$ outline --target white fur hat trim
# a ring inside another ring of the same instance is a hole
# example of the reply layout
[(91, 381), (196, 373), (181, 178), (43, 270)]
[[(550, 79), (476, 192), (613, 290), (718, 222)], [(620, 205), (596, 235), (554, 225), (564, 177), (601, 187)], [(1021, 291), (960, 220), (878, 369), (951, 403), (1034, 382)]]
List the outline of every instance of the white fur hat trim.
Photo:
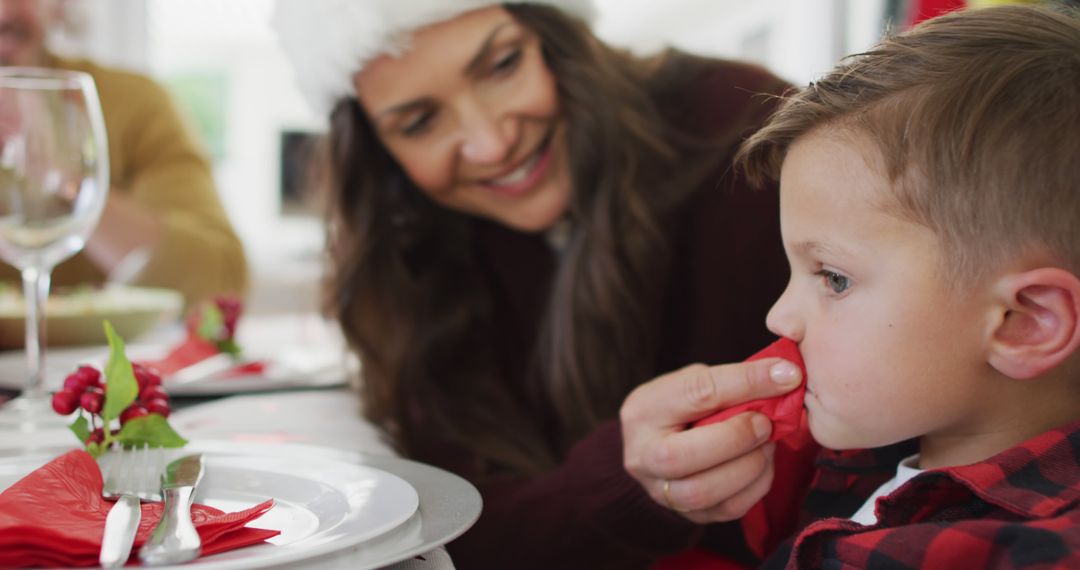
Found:
[[(518, 1), (502, 2), (492, 0), (276, 0), (271, 23), (290, 62), (299, 88), (314, 111), (326, 115), (340, 98), (355, 96), (352, 78), (365, 64), (381, 54), (400, 53), (407, 48), (408, 39), (412, 31), (478, 9), (505, 3), (526, 3)], [(552, 6), (590, 23), (595, 19), (595, 11), (591, 0), (531, 0), (531, 3)]]

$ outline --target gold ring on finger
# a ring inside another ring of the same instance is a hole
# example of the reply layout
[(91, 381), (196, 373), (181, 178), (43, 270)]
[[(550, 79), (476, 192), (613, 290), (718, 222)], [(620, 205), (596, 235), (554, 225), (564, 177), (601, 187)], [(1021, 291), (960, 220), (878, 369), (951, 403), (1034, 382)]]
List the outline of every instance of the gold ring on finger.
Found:
[(663, 482), (662, 491), (665, 502), (669, 509), (678, 512), (683, 512), (682, 509), (678, 508), (674, 503), (670, 495), (670, 480), (665, 479)]

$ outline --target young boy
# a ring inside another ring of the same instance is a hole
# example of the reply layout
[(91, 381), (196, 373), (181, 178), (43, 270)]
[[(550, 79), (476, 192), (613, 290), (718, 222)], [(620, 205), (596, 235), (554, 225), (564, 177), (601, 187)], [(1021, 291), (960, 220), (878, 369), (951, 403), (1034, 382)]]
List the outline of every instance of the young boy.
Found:
[(1021, 6), (964, 11), (935, 19), (851, 59), (787, 101), (764, 129), (747, 141), (741, 155), (750, 176), (760, 179), (780, 172), (782, 233), (792, 272), (789, 285), (768, 316), (769, 329), (798, 343), (807, 368), (806, 406), (811, 433), (828, 451), (820, 458), (799, 534), (769, 559), (766, 566), (797, 568), (969, 568), (1080, 567), (1080, 110), (1080, 20), (1074, 15)]

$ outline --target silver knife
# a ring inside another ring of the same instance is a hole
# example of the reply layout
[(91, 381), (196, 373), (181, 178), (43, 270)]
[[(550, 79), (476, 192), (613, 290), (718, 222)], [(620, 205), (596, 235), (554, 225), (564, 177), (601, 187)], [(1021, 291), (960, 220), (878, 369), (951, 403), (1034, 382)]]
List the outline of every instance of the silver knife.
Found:
[(161, 518), (152, 532), (150, 537), (140, 550), (139, 557), (142, 563), (149, 566), (184, 563), (198, 557), (201, 551), (201, 541), (192, 521), (190, 509), (196, 488), (204, 473), (203, 457), (200, 453), (182, 457), (170, 463), (161, 476), (164, 505)]

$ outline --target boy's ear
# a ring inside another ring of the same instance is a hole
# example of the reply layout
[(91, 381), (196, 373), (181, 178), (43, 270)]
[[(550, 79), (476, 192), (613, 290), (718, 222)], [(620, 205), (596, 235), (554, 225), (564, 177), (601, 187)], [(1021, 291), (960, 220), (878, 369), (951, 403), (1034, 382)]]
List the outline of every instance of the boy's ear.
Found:
[(1077, 351), (1080, 346), (1080, 278), (1065, 269), (1045, 267), (1019, 273), (1012, 273), (1000, 279), (996, 293), (1001, 313), (992, 333), (988, 363), (1004, 375), (1016, 379), (1033, 379), (1059, 365)]

